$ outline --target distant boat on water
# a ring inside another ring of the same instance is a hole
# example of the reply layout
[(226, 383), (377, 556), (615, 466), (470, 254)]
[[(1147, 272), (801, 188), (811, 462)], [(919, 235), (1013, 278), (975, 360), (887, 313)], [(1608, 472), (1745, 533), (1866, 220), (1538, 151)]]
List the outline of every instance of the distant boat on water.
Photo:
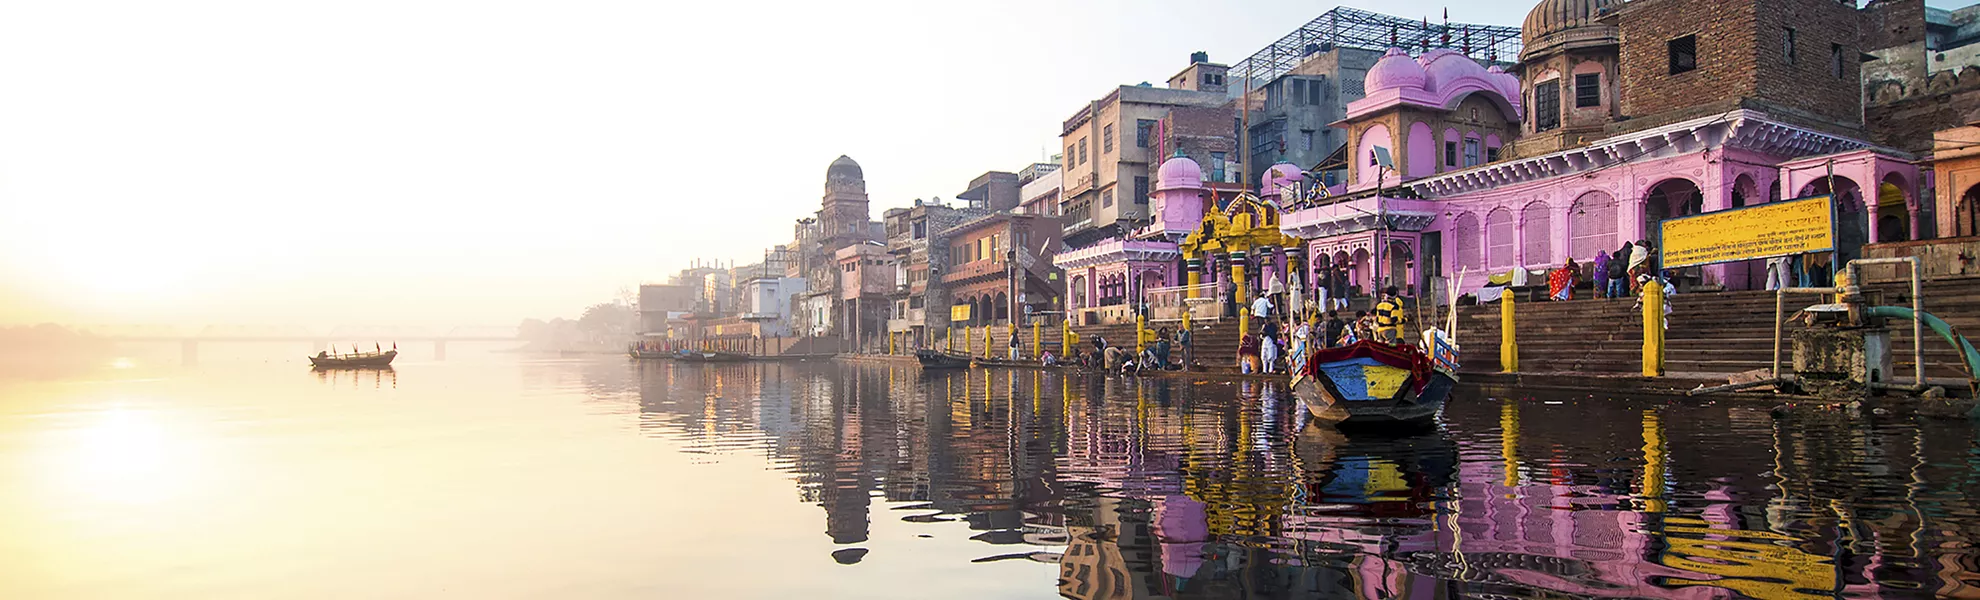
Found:
[(308, 357), (313, 367), (318, 369), (333, 368), (381, 368), (388, 367), (398, 354), (395, 343), (391, 350), (376, 349), (373, 353), (359, 352), (354, 348), (351, 354), (333, 354), (328, 350), (320, 352), (316, 355)]

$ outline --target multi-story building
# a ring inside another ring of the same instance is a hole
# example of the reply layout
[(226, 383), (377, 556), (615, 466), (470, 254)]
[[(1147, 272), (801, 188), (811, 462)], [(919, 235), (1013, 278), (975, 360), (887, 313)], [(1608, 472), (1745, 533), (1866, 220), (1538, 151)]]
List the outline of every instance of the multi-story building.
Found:
[(952, 207), (936, 199), (932, 202), (915, 201), (912, 207), (886, 210), (887, 248), (896, 266), (894, 286), (887, 296), (893, 306), (888, 323), (888, 332), (900, 336), (909, 349), (927, 347), (932, 335), (949, 328), (949, 295), (946, 287), (941, 285), (939, 274), (947, 263), (948, 249), (944, 233), (970, 216), (985, 214), (980, 210)]
[(952, 316), (967, 312), (967, 322), (958, 325), (985, 325), (1011, 322), (1015, 318), (1020, 321), (1025, 313), (1057, 309), (1060, 295), (1059, 272), (1051, 263), (1052, 252), (1059, 244), (1061, 231), (1058, 219), (1046, 216), (1007, 212), (1000, 212), (970, 220), (946, 232), (952, 266), (943, 273), (942, 282), (947, 287), (954, 306), (969, 306)]
[(850, 342), (856, 350), (871, 351), (885, 348), (884, 334), (891, 309), (887, 296), (895, 288), (896, 262), (883, 243), (872, 241), (866, 241), (844, 247), (835, 252), (835, 261), (838, 266), (840, 288), (836, 294), (839, 309), (840, 337)]
[(779, 245), (766, 252), (764, 261), (748, 268), (739, 269), (737, 275), (737, 307), (739, 319), (756, 324), (759, 336), (792, 336), (796, 331), (793, 321), (794, 306), (807, 287), (804, 278), (790, 276), (787, 263), (792, 260), (791, 253), (785, 246)]
[(1066, 221), (1065, 240), (1070, 247), (1081, 247), (1109, 237), (1120, 237), (1148, 216), (1151, 164), (1162, 161), (1157, 145), (1162, 138), (1160, 124), (1176, 108), (1222, 109), (1230, 102), (1226, 92), (1191, 89), (1166, 89), (1140, 85), (1119, 87), (1103, 97), (1084, 106), (1062, 124), (1061, 144), (1065, 147), (1061, 212)]
[(685, 285), (659, 284), (643, 284), (639, 287), (637, 310), (639, 322), (639, 334), (644, 335), (665, 335), (670, 319), (678, 318), (693, 311), (697, 295), (692, 287)]
[(1048, 216), (1057, 216), (1063, 184), (1063, 172), (1056, 163), (1036, 163), (1020, 171), (1018, 175), (1020, 187), (1018, 212)]
[(1008, 211), (1017, 207), (1020, 201), (1019, 188), (1021, 184), (1019, 174), (997, 171), (989, 171), (972, 180), (966, 190), (957, 194), (956, 199), (966, 201), (965, 207), (991, 212)]
[(798, 301), (796, 322), (799, 334), (808, 336), (845, 335), (846, 330), (834, 319), (846, 313), (842, 310), (844, 299), (839, 297), (841, 270), (837, 254), (843, 248), (884, 239), (883, 224), (871, 220), (862, 167), (847, 156), (841, 156), (829, 165), (820, 210), (811, 218), (798, 220), (792, 246), (797, 256), (794, 266), (798, 276), (806, 279), (807, 291)]

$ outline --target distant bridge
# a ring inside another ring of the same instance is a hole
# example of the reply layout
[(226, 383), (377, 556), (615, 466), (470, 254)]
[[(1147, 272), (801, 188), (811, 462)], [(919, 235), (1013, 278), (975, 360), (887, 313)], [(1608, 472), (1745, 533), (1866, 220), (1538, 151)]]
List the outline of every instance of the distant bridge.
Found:
[(434, 344), (436, 359), (445, 359), (449, 342), (491, 342), (520, 341), (516, 327), (464, 326), (445, 329), (383, 326), (340, 326), (322, 332), (298, 326), (213, 325), (196, 329), (170, 326), (140, 325), (81, 325), (73, 329), (113, 342), (146, 343), (176, 343), (181, 345), (182, 359), (188, 363), (196, 362), (200, 343), (308, 343), (312, 351), (331, 349), (333, 343), (363, 343), (391, 344), (405, 342)]

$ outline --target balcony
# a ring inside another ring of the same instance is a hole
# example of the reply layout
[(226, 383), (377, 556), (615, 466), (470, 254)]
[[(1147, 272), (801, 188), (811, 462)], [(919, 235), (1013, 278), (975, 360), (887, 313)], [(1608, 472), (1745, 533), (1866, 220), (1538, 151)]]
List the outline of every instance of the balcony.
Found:
[(1002, 275), (1006, 270), (1006, 263), (999, 261), (982, 260), (958, 265), (942, 276), (943, 283), (951, 283), (977, 277), (994, 274)]

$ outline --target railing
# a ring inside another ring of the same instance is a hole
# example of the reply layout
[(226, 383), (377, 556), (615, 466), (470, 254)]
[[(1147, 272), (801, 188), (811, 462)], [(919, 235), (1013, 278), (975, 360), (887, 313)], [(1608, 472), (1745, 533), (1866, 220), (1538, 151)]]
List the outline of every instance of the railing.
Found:
[[(1144, 289), (1144, 301), (1148, 306), (1150, 321), (1181, 321), (1186, 313), (1192, 321), (1218, 321), (1225, 317), (1217, 283), (1195, 285)], [(1196, 290), (1196, 297), (1190, 297), (1190, 290)]]

